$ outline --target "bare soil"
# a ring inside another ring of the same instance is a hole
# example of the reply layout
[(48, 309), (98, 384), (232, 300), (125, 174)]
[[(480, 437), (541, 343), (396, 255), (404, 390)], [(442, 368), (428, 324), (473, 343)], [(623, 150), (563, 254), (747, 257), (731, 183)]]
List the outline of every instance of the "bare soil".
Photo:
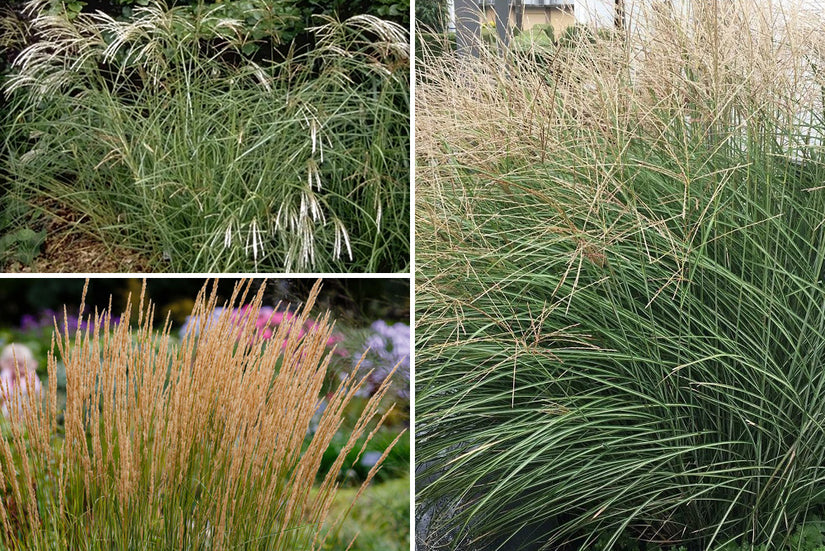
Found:
[(23, 273), (110, 273), (116, 272), (137, 273), (153, 272), (149, 258), (140, 252), (106, 242), (90, 228), (84, 227), (84, 216), (77, 213), (51, 204), (45, 216), (46, 238), (40, 253), (31, 265), (24, 265), (16, 261), (8, 262), (2, 267), (4, 272)]

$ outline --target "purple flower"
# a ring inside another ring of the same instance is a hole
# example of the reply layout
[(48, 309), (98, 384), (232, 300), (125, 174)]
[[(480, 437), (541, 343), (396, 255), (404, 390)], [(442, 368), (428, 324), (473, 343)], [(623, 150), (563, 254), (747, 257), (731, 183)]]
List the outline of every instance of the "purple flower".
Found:
[[(186, 319), (179, 331), (180, 338), (183, 339), (190, 331), (194, 335), (199, 335), (201, 331), (200, 322), (200, 317), (193, 318), (190, 314)], [(215, 307), (210, 318), (206, 320), (205, 328), (208, 328), (212, 323), (216, 323), (224, 310), (224, 307)]]
[[(371, 325), (372, 334), (368, 335), (361, 350), (352, 356), (354, 367), (361, 360), (360, 369), (364, 371), (373, 370), (369, 380), (361, 391), (361, 395), (370, 395), (375, 392), (381, 383), (397, 364), (398, 368), (395, 375), (397, 397), (404, 399), (409, 399), (410, 377), (410, 326), (403, 323), (388, 324), (383, 320), (378, 320)], [(361, 359), (366, 351), (366, 356)]]
[[(94, 321), (88, 318), (84, 320), (73, 314), (67, 314), (65, 317), (62, 312), (58, 313), (51, 309), (45, 309), (38, 312), (37, 317), (27, 313), (21, 317), (20, 328), (23, 332), (28, 332), (43, 329), (53, 329), (56, 320), (58, 330), (62, 331), (67, 328), (70, 334), (76, 332), (79, 327), (81, 331), (94, 330), (95, 326)], [(110, 326), (114, 327), (120, 324), (120, 317), (111, 317)], [(105, 324), (105, 318), (100, 321)]]
[(26, 332), (38, 329), (40, 325), (34, 315), (26, 314), (22, 316), (20, 324), (21, 329)]
[(69, 333), (75, 333), (80, 325), (81, 331), (86, 329), (86, 322), (80, 323), (79, 317), (69, 314), (64, 319), (61, 315), (58, 320), (60, 328), (61, 327), (67, 328)]

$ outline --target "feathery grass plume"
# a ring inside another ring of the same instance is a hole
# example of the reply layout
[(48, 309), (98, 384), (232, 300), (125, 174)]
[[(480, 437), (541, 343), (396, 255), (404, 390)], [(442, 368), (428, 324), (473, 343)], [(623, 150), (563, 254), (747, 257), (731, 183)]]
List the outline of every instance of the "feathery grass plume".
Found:
[(665, 543), (687, 542), (690, 549), (720, 549), (729, 543), (784, 549), (797, 527), (825, 510), (825, 371), (825, 203), (823, 14), (796, 3), (740, 2), (686, 2), (631, 8), (635, 23), (624, 36), (604, 33), (524, 53), (499, 53), (481, 46), (480, 58), (424, 52), (417, 84), (417, 416), (417, 455), (420, 472), (419, 516), (433, 518), (431, 536), (482, 548), (617, 549), (619, 538)]
[(16, 70), (4, 87), (16, 111), (6, 141), (10, 154), (8, 170), (14, 182), (12, 196), (39, 206), (57, 203), (86, 215), (83, 230), (146, 252), (160, 271), (405, 271), (409, 254), (409, 32), (395, 24), (365, 15), (342, 21), (327, 19), (316, 29), (317, 47), (281, 61), (252, 62), (242, 54), (250, 32), (240, 22), (224, 17), (220, 4), (211, 9), (167, 6), (154, 0), (135, 9), (132, 20), (121, 22), (101, 13), (79, 15), (73, 19), (47, 14), (35, 0), (29, 7), (34, 14), (33, 31), (41, 38), (16, 57)]
[[(309, 430), (318, 405), (330, 357), (325, 351), (333, 326), (328, 313), (299, 335), (321, 287), (317, 283), (304, 306), (278, 326), (273, 340), (256, 339), (254, 323), (263, 295), (263, 286), (251, 297), (249, 284), (240, 283), (220, 316), (212, 317), (218, 297), (205, 286), (197, 298), (193, 313), (201, 328), (199, 335), (187, 334), (178, 346), (169, 341), (169, 319), (159, 334), (152, 325), (154, 306), (141, 296), (136, 321), (129, 303), (119, 325), (111, 326), (112, 309), (94, 313), (94, 329), (57, 329), (48, 363), (50, 381), (54, 378), (58, 353), (66, 365), (65, 437), (57, 437), (58, 415), (54, 385), (49, 385), (48, 403), (16, 400), (23, 417), (12, 419), (10, 435), (0, 439), (0, 467), (4, 490), (0, 505), (3, 545), (16, 549), (157, 547), (167, 549), (322, 549), (328, 533), (341, 523), (325, 524), (347, 453), (380, 425), (379, 403), (389, 384), (389, 376), (375, 397), (366, 402), (345, 445), (329, 472), (319, 473), (322, 456), (341, 425), (345, 409), (364, 381), (350, 378), (331, 391), (314, 433)], [(231, 316), (232, 305), (248, 302), (251, 316), (240, 320)], [(361, 487), (362, 492), (380, 466), (380, 460)]]
[[(7, 55), (12, 52), (23, 48), (30, 36), (30, 31), (28, 22), (23, 19), (12, 9), (5, 7), (0, 10), (0, 53)], [(4, 64), (8, 60), (3, 60)]]

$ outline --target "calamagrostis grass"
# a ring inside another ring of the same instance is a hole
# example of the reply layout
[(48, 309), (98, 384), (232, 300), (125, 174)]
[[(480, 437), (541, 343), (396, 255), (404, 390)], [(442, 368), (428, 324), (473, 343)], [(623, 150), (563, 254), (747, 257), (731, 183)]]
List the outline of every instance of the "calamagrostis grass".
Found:
[[(198, 296), (192, 315), (199, 320), (200, 335), (188, 334), (179, 345), (170, 343), (168, 321), (158, 335), (152, 324), (154, 307), (141, 296), (136, 320), (129, 304), (119, 325), (110, 327), (111, 309), (94, 315), (94, 329), (69, 334), (68, 327), (56, 331), (48, 363), (49, 379), (54, 380), (58, 354), (66, 366), (65, 437), (59, 439), (56, 387), (50, 384), (46, 402), (11, 397), (23, 415), (12, 420), (10, 436), (0, 440), (0, 474), (5, 491), (0, 502), (0, 524), (5, 545), (22, 549), (68, 548), (269, 549), (322, 549), (328, 530), (323, 528), (347, 452), (381, 425), (378, 408), (390, 378), (365, 405), (334, 464), (314, 487), (324, 452), (340, 428), (345, 410), (362, 382), (349, 378), (328, 394), (324, 411), (318, 415), (318, 406), (330, 356), (324, 348), (333, 328), (327, 313), (302, 337), (298, 336), (321, 287), (317, 284), (296, 317), (280, 325), (270, 341), (255, 339), (254, 321), (263, 296), (263, 285), (253, 297), (247, 284), (238, 284), (224, 312), (216, 319), (211, 318), (218, 298), (205, 287)], [(231, 318), (232, 304), (251, 303), (250, 315), (240, 322)], [(363, 483), (363, 490), (381, 464), (380, 460)]]

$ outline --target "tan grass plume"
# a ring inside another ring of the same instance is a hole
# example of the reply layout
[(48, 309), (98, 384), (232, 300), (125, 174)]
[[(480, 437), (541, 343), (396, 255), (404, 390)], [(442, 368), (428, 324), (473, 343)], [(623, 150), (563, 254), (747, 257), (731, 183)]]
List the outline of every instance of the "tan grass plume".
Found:
[[(94, 326), (69, 335), (68, 327), (57, 328), (48, 362), (49, 381), (55, 381), (58, 357), (66, 366), (65, 438), (58, 438), (59, 415), (54, 385), (50, 383), (46, 406), (22, 399), (23, 418), (10, 423), (11, 434), (0, 441), (0, 484), (8, 488), (0, 502), (0, 525), (5, 543), (36, 549), (48, 537), (70, 548), (89, 537), (117, 543), (164, 542), (170, 548), (229, 548), (242, 544), (257, 549), (320, 549), (326, 537), (324, 525), (346, 455), (383, 418), (378, 415), (386, 384), (366, 403), (351, 434), (329, 473), (319, 473), (324, 452), (341, 426), (344, 411), (363, 382), (349, 377), (333, 390), (313, 432), (309, 430), (317, 410), (331, 355), (325, 347), (334, 327), (327, 312), (303, 336), (299, 335), (320, 291), (319, 281), (293, 319), (284, 318), (270, 341), (256, 338), (254, 323), (264, 295), (263, 284), (253, 295), (250, 282), (238, 283), (220, 316), (214, 316), (218, 301), (215, 285), (205, 285), (197, 297), (191, 319), (197, 320), (200, 334), (188, 333), (178, 345), (171, 340), (169, 320), (158, 333), (153, 326), (154, 306), (141, 295), (136, 320), (131, 318), (131, 298), (120, 323), (114, 326), (111, 308), (93, 314)], [(232, 317), (232, 307), (249, 304), (246, 317)], [(313, 488), (320, 475), (321, 486)]]

